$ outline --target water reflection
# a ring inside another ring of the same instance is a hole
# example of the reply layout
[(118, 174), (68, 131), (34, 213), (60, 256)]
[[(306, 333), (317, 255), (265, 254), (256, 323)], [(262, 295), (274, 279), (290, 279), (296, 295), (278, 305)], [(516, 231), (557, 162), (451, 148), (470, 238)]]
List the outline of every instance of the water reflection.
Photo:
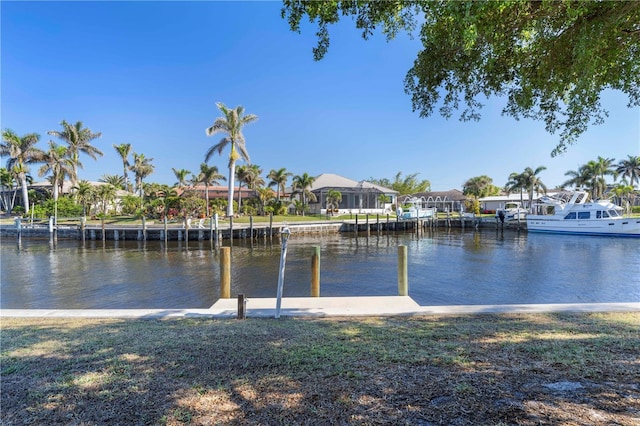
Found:
[[(372, 295), (397, 295), (397, 247), (401, 244), (408, 245), (409, 294), (422, 305), (467, 304), (609, 302), (640, 302), (640, 259), (637, 240), (627, 239), (531, 234), (488, 230), (480, 231), (440, 229), (417, 234), (360, 233), (356, 235), (293, 236), (289, 241), (284, 290), (285, 297), (310, 295), (311, 272), (310, 265), (314, 246), (321, 246), (321, 296)], [(1, 242), (1, 308), (206, 308), (215, 302), (219, 294), (219, 250), (211, 240), (193, 240), (176, 242), (124, 240), (114, 241), (36, 240), (23, 238), (20, 242)], [(234, 241), (232, 246), (227, 239), (221, 243), (232, 248), (232, 297), (239, 293), (252, 297), (276, 297), (280, 248), (277, 237)]]

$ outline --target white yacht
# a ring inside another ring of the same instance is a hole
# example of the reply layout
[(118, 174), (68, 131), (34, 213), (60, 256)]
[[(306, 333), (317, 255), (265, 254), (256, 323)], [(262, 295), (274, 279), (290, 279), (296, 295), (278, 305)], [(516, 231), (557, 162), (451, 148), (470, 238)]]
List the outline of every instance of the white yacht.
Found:
[(541, 197), (534, 206), (534, 213), (529, 213), (526, 218), (527, 230), (531, 232), (540, 232), (613, 236), (640, 237), (640, 218), (623, 217), (622, 213), (623, 209), (607, 200), (589, 201), (589, 194), (585, 191), (572, 191), (570, 192), (561, 192), (554, 195)]
[(500, 219), (504, 221), (519, 220), (524, 220), (527, 213), (527, 209), (523, 208), (519, 202), (510, 201), (505, 203), (504, 208), (498, 209), (496, 212), (495, 217)]

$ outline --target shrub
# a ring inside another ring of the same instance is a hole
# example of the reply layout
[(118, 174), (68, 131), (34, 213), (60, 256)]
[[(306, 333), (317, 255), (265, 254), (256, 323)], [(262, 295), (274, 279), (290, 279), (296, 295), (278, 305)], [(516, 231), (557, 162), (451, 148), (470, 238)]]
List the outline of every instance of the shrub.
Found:
[(129, 215), (135, 214), (139, 208), (140, 204), (140, 197), (133, 195), (124, 195), (120, 201), (122, 210), (122, 214)]
[(246, 215), (255, 215), (257, 214), (257, 210), (254, 206), (250, 205), (243, 205), (242, 208), (242, 213)]
[(267, 205), (265, 208), (265, 213), (267, 214), (272, 213), (275, 215), (285, 215), (287, 212), (287, 205), (288, 204), (283, 201), (271, 200)]
[[(72, 198), (65, 196), (58, 198), (57, 207), (57, 213), (58, 217), (77, 217), (82, 215), (82, 205), (75, 202)], [(38, 205), (34, 206), (33, 213), (34, 217), (41, 218), (47, 218), (55, 215), (55, 204), (53, 199), (49, 199)]]

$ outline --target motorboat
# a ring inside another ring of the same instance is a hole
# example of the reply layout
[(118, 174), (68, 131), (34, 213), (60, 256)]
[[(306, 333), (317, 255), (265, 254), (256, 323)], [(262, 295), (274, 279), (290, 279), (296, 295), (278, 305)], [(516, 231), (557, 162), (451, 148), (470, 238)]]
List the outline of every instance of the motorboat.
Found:
[(426, 201), (424, 198), (410, 197), (404, 200), (402, 208), (397, 211), (399, 219), (407, 220), (412, 219), (423, 219), (435, 217), (437, 211), (436, 207), (430, 208), (426, 206)]
[(589, 193), (585, 191), (564, 191), (553, 195), (541, 197), (534, 206), (534, 213), (529, 213), (526, 218), (527, 230), (533, 232), (562, 233), (571, 234), (635, 237), (640, 237), (640, 218), (625, 217), (622, 213), (623, 209), (607, 200), (589, 201)]
[(496, 210), (496, 217), (502, 221), (520, 220), (524, 220), (527, 214), (527, 210), (520, 206), (522, 205), (518, 202), (511, 201), (513, 202), (506, 202), (503, 208)]

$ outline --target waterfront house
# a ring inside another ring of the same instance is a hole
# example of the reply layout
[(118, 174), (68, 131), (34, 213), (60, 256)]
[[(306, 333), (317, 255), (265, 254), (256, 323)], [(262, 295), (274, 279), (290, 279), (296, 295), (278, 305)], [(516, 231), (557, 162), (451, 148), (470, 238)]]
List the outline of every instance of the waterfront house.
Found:
[[(494, 213), (496, 210), (505, 208), (505, 204), (509, 202), (515, 202), (520, 203), (522, 200), (522, 208), (529, 208), (530, 205), (528, 192), (523, 192), (522, 196), (519, 192), (517, 193), (512, 193), (505, 195), (497, 195), (485, 197), (479, 199), (480, 204), (480, 208), (482, 212)], [(539, 198), (546, 194), (534, 193), (533, 198), (534, 203)], [(547, 195), (552, 195), (556, 192), (548, 192)]]
[[(28, 190), (41, 194), (45, 198), (49, 197), (53, 192), (53, 187), (50, 181), (46, 180), (41, 182), (35, 182), (28, 185)], [(121, 199), (128, 195), (133, 195), (130, 192), (119, 189), (115, 191), (115, 198), (109, 204), (108, 209), (111, 213), (120, 214), (122, 209)], [(15, 190), (15, 202), (11, 203), (13, 207), (22, 205), (22, 193), (19, 189), (2, 187), (0, 192), (0, 196), (7, 195), (12, 198)], [(71, 194), (74, 190), (71, 181), (65, 180), (59, 190), (59, 196)], [(94, 212), (99, 212), (103, 209), (101, 200), (98, 200), (92, 203)], [(88, 181), (89, 185), (95, 188), (106, 185), (106, 182)], [(90, 215), (92, 212), (88, 212)]]
[(398, 192), (394, 190), (377, 185), (367, 181), (355, 181), (336, 174), (325, 173), (316, 177), (310, 190), (316, 197), (316, 202), (309, 202), (309, 212), (313, 214), (327, 214), (327, 195), (330, 190), (335, 190), (341, 193), (342, 199), (337, 210), (336, 214), (353, 214), (357, 213), (384, 214), (391, 212), (398, 196)]
[[(176, 191), (179, 196), (194, 195), (205, 200), (207, 189), (203, 184), (198, 184), (198, 185), (181, 188), (177, 188)], [(240, 196), (241, 202), (258, 197), (257, 191), (244, 186), (240, 188), (234, 185), (233, 197), (236, 202)], [(227, 200), (228, 196), (228, 185), (221, 186), (208, 186), (208, 196), (210, 200), (217, 199), (222, 199)]]
[(413, 194), (412, 197), (421, 198), (425, 199), (425, 207), (430, 208), (436, 207), (438, 211), (445, 212), (447, 211), (452, 212), (458, 212), (464, 209), (464, 203), (468, 198), (460, 191), (456, 189), (452, 189), (448, 191), (429, 191)]

